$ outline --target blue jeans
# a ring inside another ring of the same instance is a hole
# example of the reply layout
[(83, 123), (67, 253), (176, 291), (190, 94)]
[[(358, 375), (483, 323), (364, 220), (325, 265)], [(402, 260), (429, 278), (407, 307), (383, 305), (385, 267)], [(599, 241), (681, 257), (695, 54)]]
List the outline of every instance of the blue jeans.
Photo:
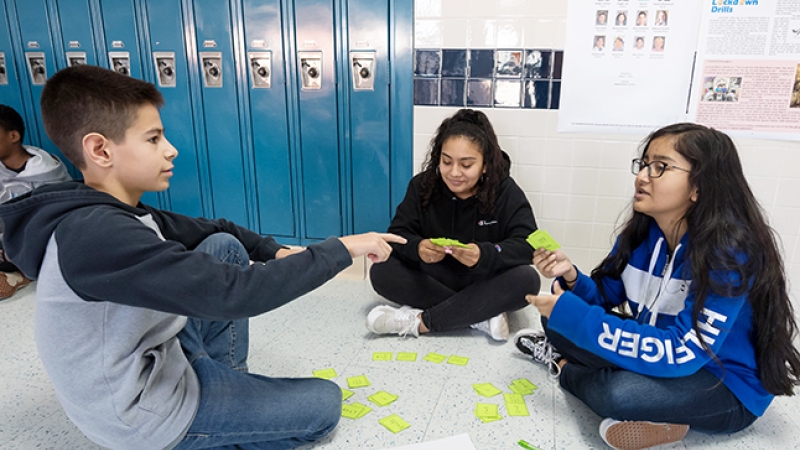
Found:
[(559, 379), (561, 387), (581, 400), (599, 416), (619, 420), (660, 422), (686, 424), (697, 431), (709, 433), (732, 433), (744, 429), (757, 419), (717, 377), (704, 368), (691, 375), (678, 378), (656, 378), (624, 370), (600, 357), (577, 346), (561, 335), (547, 328), (547, 320), (543, 316), (541, 325), (554, 348), (569, 362), (563, 366)]
[[(200, 402), (198, 410), (185, 438), (177, 445), (176, 449), (236, 448), (241, 449), (284, 449), (299, 446), (322, 438), (335, 428), (341, 415), (342, 399), (341, 389), (335, 383), (320, 379), (292, 379), (272, 378), (248, 373), (246, 364), (249, 343), (248, 319), (229, 321), (212, 321), (190, 318), (178, 336), (184, 351), (200, 382)], [(218, 233), (207, 238), (194, 250), (207, 253), (224, 262), (245, 267), (249, 264), (248, 254), (240, 242), (230, 234)]]

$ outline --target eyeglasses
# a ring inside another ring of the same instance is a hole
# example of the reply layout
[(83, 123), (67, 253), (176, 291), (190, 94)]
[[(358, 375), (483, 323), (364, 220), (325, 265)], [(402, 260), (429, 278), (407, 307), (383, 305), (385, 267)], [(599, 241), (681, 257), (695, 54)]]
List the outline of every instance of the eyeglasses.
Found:
[(673, 169), (683, 171), (687, 173), (691, 171), (674, 165), (670, 165), (662, 161), (654, 161), (646, 163), (641, 159), (632, 159), (631, 171), (634, 175), (638, 175), (642, 169), (647, 168), (647, 174), (649, 178), (657, 178), (662, 176), (667, 169)]

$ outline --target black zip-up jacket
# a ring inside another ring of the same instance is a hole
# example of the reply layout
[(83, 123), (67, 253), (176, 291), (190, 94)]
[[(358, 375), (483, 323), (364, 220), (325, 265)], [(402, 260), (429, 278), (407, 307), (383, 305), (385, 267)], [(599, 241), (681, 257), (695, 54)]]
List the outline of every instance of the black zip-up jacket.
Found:
[[(497, 190), (494, 213), (488, 214), (480, 212), (477, 196), (462, 200), (449, 190), (443, 180), (438, 179), (436, 189), (426, 210), (422, 212), (421, 201), (421, 174), (416, 175), (410, 182), (405, 197), (398, 207), (388, 231), (406, 237), (408, 244), (393, 244), (393, 254), (409, 263), (421, 263), (418, 251), (419, 241), (432, 238), (445, 238), (456, 239), (463, 243), (475, 243), (480, 247), (481, 255), (477, 264), (471, 268), (466, 267), (449, 255), (440, 263), (465, 276), (482, 277), (516, 266), (532, 264), (533, 249), (525, 240), (528, 235), (537, 229), (532, 209), (524, 193), (509, 175), (508, 168)], [(511, 159), (503, 152), (509, 167)]]

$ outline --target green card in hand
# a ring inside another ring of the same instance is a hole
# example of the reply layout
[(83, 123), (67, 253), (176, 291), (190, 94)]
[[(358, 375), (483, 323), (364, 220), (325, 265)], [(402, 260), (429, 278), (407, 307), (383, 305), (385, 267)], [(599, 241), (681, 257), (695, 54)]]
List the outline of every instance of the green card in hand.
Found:
[(544, 248), (549, 251), (554, 251), (560, 248), (560, 245), (545, 231), (540, 228), (529, 235), (525, 240), (535, 249)]
[(442, 238), (430, 238), (431, 242), (437, 245), (442, 247), (447, 246), (465, 248), (470, 248), (465, 244), (464, 244), (459, 241), (454, 239)]

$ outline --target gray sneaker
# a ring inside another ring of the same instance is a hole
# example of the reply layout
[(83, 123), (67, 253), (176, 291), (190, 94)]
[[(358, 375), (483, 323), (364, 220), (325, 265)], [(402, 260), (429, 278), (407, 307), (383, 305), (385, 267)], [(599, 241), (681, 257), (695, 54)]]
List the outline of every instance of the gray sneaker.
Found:
[(386, 305), (380, 305), (371, 310), (366, 319), (366, 326), (369, 331), (378, 334), (397, 334), (403, 337), (410, 334), (418, 338), (419, 334), (418, 330), (421, 320), (419, 316), (423, 311), (418, 309), (413, 309), (408, 306), (404, 306), (400, 308), (396, 308)]
[(544, 332), (531, 329), (522, 329), (514, 336), (514, 342), (517, 348), (523, 353), (531, 357), (533, 361), (548, 367), (550, 375), (557, 378), (561, 370), (557, 363), (562, 357), (549, 342)]

